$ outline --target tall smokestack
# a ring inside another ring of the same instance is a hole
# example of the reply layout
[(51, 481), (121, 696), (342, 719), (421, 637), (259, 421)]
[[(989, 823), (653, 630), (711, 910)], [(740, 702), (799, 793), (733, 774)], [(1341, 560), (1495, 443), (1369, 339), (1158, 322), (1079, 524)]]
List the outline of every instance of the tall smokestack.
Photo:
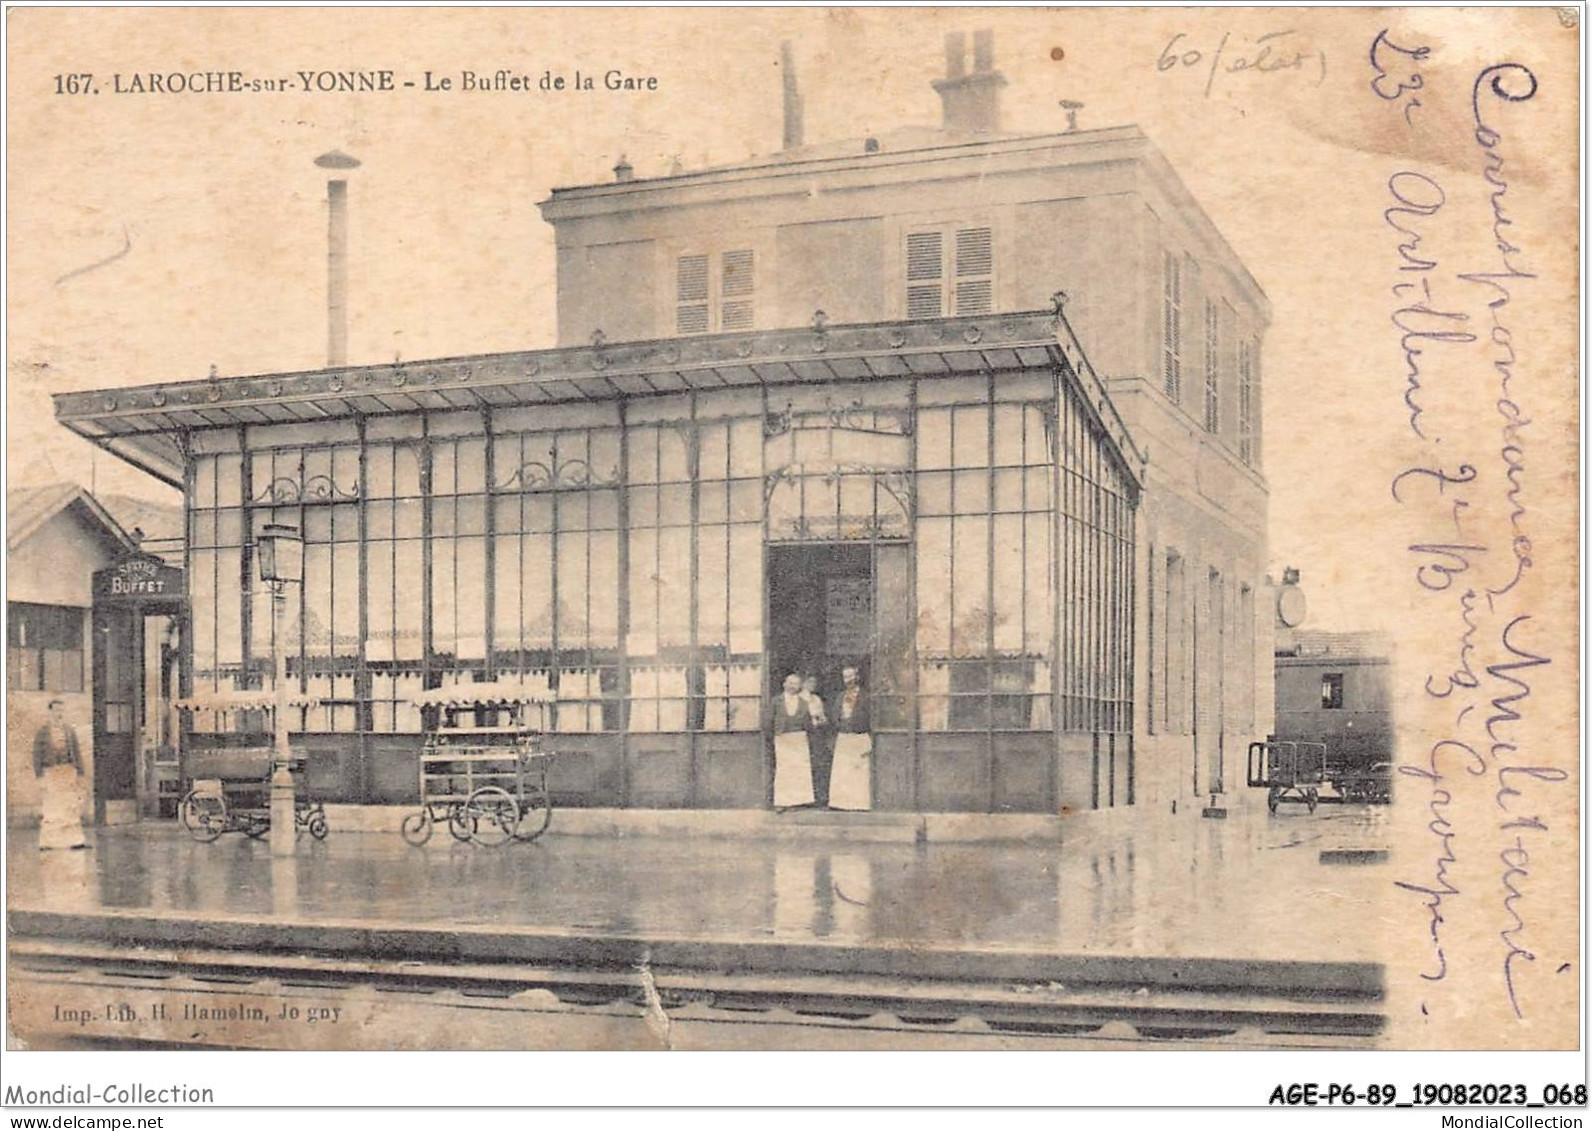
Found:
[[(347, 258), (348, 228), (347, 181), (340, 177), (331, 177), (327, 185), (328, 223), (328, 367), (347, 366), (348, 313), (347, 309), (348, 269)], [(324, 169), (342, 171), (358, 168), (360, 164), (358, 160), (336, 149), (315, 159), (315, 165)]]
[(949, 33), (946, 37), (946, 76), (932, 84), (942, 99), (943, 128), (950, 131), (992, 133), (1000, 131), (1000, 91), (1007, 81), (994, 67), (993, 32), (987, 29), (975, 31), (973, 39), (974, 66), (970, 72), (967, 67), (966, 40), (962, 33)]
[(783, 149), (787, 150), (802, 147), (804, 138), (803, 101), (798, 88), (792, 49), (789, 40), (781, 43), (781, 63), (783, 94)]

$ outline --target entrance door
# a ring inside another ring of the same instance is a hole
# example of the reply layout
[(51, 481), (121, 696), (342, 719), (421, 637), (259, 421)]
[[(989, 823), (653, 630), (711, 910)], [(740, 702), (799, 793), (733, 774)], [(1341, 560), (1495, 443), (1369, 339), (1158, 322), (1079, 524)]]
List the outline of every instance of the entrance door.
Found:
[(179, 616), (174, 612), (153, 612), (140, 607), (103, 604), (94, 610), (93, 709), (95, 820), (101, 824), (133, 820), (139, 816), (175, 816), (178, 784), (178, 721), (171, 705), (179, 696)]
[(97, 606), (93, 614), (93, 767), (95, 818), (97, 824), (132, 819), (136, 812), (137, 784), (137, 754), (142, 683), (143, 615), (136, 608)]
[(770, 545), (768, 553), (768, 579), (769, 595), (767, 631), (771, 693), (778, 689), (786, 675), (793, 672), (818, 678), (820, 691), (827, 698), (840, 688), (842, 667), (855, 666), (868, 686), (873, 635), (872, 547), (867, 544), (824, 543), (795, 545)]

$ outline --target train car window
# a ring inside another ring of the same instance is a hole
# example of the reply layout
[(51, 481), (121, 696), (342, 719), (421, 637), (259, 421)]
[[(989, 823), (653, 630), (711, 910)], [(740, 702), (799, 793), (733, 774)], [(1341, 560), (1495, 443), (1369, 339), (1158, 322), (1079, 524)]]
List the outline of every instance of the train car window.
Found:
[(1342, 673), (1328, 673), (1323, 675), (1321, 695), (1323, 709), (1341, 709), (1344, 704), (1343, 692), (1344, 688), (1344, 677)]

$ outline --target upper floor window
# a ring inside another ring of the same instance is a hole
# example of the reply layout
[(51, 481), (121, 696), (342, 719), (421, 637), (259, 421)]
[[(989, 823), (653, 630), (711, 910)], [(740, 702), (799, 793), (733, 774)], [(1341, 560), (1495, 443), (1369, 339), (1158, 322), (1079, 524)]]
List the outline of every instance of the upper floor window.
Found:
[(1164, 392), (1175, 403), (1181, 400), (1181, 319), (1182, 285), (1181, 262), (1175, 254), (1169, 251), (1164, 256), (1163, 328), (1163, 362)]
[(754, 325), (755, 301), (755, 257), (752, 249), (737, 249), (710, 254), (691, 254), (678, 257), (676, 269), (676, 334), (691, 334), (752, 329)]
[(1207, 300), (1205, 304), (1204, 347), (1204, 428), (1214, 434), (1220, 430), (1220, 321), (1218, 308), (1215, 302)]
[(952, 226), (911, 232), (907, 236), (906, 304), (907, 318), (916, 320), (952, 315), (988, 314), (994, 307), (992, 229), (988, 227), (958, 228)]
[(1254, 419), (1255, 401), (1255, 343), (1251, 340), (1242, 340), (1238, 346), (1238, 437), (1240, 457), (1244, 463), (1253, 465), (1256, 458), (1256, 449)]
[(84, 690), (83, 624), (85, 610), (75, 607), (12, 602), (7, 607), (8, 664), (8, 689), (33, 691), (78, 692)]

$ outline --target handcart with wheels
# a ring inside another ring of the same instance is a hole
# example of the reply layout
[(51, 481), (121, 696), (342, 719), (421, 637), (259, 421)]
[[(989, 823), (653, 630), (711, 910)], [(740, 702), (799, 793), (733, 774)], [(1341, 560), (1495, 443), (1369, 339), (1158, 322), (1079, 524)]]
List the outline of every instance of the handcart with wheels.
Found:
[(553, 697), (548, 691), (503, 683), (478, 683), (428, 690), (413, 700), (431, 720), (419, 762), (419, 808), (404, 818), (399, 831), (407, 842), (418, 847), (430, 840), (436, 825), (444, 823), (454, 840), (485, 846), (534, 840), (549, 827), (552, 805), (548, 777), (554, 755), (542, 748)]
[[(263, 839), (271, 829), (270, 791), (276, 753), (273, 745), (252, 744), (247, 746), (187, 747), (182, 754), (183, 776), (188, 787), (178, 806), (178, 819), (191, 837), (202, 843), (212, 842), (227, 832), (238, 832), (252, 839)], [(228, 721), (234, 712), (273, 712), (275, 703), (273, 692), (248, 690), (204, 693), (174, 704), (179, 710), (215, 712)], [(295, 788), (294, 825), (297, 836), (307, 833), (317, 840), (325, 840), (329, 830), (323, 802), (306, 797), (303, 788)], [(284, 702), (289, 709), (320, 704), (320, 699), (289, 695)], [(306, 762), (300, 755), (288, 761), (288, 770), (300, 779)]]
[(1326, 743), (1299, 741), (1280, 741), (1273, 738), (1264, 742), (1251, 742), (1248, 748), (1248, 786), (1268, 789), (1267, 800), (1268, 809), (1274, 813), (1283, 802), (1303, 804), (1313, 813), (1320, 800), (1320, 790), (1326, 779)]

